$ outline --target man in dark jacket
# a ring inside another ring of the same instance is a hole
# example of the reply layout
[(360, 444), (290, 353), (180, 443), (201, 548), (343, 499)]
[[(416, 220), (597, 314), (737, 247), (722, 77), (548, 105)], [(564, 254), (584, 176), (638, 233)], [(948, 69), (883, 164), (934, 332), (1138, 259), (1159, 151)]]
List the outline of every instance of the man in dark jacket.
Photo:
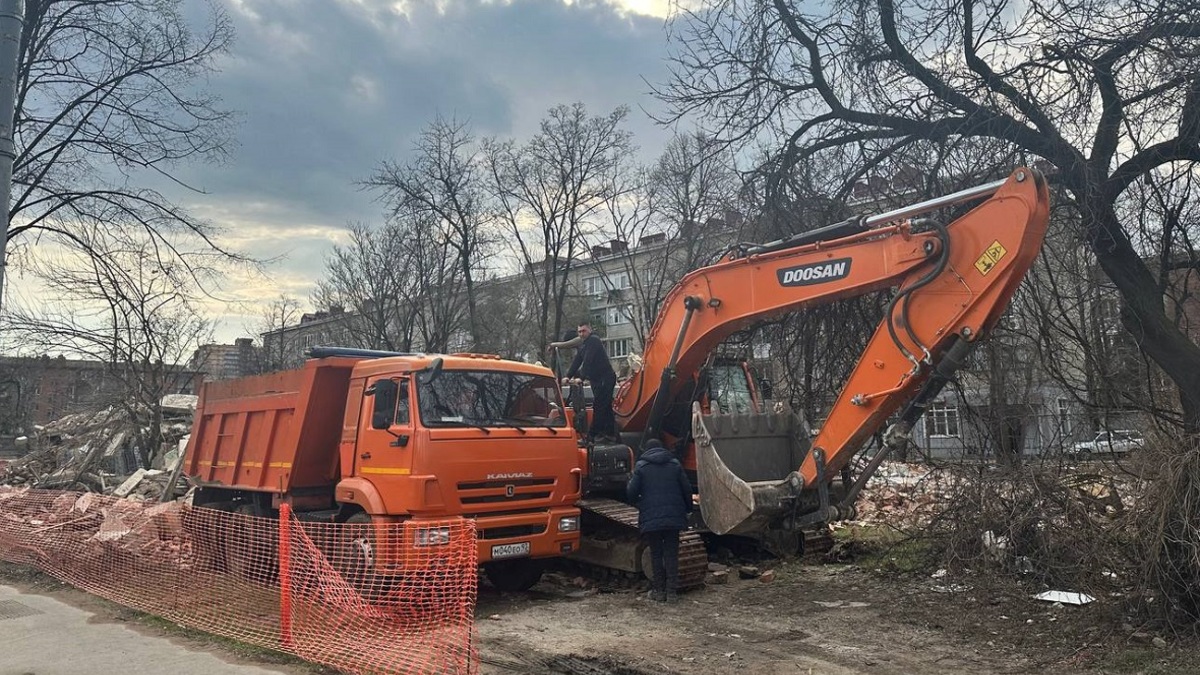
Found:
[(614, 412), (612, 407), (613, 393), (616, 383), (616, 376), (601, 340), (592, 333), (590, 324), (585, 322), (578, 325), (577, 332), (581, 340), (578, 344), (576, 354), (567, 374), (567, 380), (579, 376), (589, 381), (593, 392), (593, 422), (588, 436), (602, 440), (617, 440)]
[(676, 602), (679, 581), (678, 558), (680, 531), (686, 528), (688, 515), (692, 510), (692, 489), (682, 466), (675, 456), (656, 439), (650, 439), (637, 462), (627, 489), (628, 501), (639, 508), (639, 528), (651, 547), (653, 574), (651, 598), (657, 601)]

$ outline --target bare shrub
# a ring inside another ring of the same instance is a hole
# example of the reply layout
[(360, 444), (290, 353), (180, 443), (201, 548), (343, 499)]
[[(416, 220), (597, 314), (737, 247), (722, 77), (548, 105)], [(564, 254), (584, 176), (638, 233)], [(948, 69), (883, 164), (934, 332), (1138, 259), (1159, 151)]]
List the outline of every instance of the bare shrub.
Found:
[(1137, 558), (1140, 562), (1136, 597), (1139, 611), (1176, 629), (1188, 627), (1194, 630), (1200, 617), (1200, 447), (1194, 440), (1148, 447), (1144, 460), (1147, 468), (1146, 497), (1141, 508), (1134, 511), (1130, 529), (1136, 538)]
[(1082, 590), (1093, 595), (1111, 592), (1129, 583), (1132, 559), (1129, 555), (1131, 536), (1121, 524), (1128, 514), (1122, 496), (1129, 482), (1104, 469), (1075, 470), (1068, 466), (1039, 465), (1016, 471), (1001, 471), (984, 465), (942, 468), (954, 476), (937, 513), (931, 519), (925, 530), (938, 563), (951, 571), (985, 573), (1004, 572), (1034, 586), (1062, 590)]
[(1195, 632), (1200, 623), (1200, 447), (1195, 442), (1159, 437), (1127, 459), (1086, 463), (1046, 462), (1014, 471), (1002, 471), (984, 464), (941, 467), (943, 491), (920, 535), (926, 537), (934, 564), (985, 584), (988, 579), (1027, 584), (1031, 591), (1050, 589), (1083, 592), (1101, 599), (1130, 618), (1180, 632)]

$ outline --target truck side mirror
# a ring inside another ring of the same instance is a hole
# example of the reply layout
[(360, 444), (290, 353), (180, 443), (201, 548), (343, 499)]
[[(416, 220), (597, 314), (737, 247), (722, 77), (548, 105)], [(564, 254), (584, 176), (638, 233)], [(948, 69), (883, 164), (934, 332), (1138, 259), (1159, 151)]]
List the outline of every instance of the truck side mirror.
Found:
[(444, 362), (441, 357), (437, 357), (424, 369), (418, 375), (418, 381), (424, 384), (432, 383), (440, 374), (442, 370)]
[(373, 405), (372, 424), (373, 429), (385, 430), (390, 428), (395, 412), (397, 398), (398, 386), (395, 381), (388, 379), (383, 379), (376, 382), (365, 392), (374, 397)]

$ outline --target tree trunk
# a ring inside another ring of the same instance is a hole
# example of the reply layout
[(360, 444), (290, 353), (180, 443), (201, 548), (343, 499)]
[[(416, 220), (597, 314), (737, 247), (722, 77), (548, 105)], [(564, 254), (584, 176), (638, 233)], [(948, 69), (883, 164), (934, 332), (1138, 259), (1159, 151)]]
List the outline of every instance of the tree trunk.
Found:
[(1163, 295), (1153, 276), (1126, 236), (1111, 205), (1100, 204), (1082, 210), (1089, 243), (1103, 270), (1117, 288), (1122, 298), (1121, 315), (1122, 324), (1128, 330), (1143, 353), (1155, 362), (1178, 388), (1183, 430), (1190, 434), (1200, 434), (1200, 349), (1166, 314)]

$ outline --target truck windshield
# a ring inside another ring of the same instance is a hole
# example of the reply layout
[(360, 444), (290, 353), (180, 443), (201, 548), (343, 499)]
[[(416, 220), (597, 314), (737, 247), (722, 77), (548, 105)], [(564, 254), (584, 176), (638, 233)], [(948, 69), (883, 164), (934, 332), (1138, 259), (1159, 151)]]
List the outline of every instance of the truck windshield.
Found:
[(716, 403), (721, 413), (746, 413), (753, 412), (754, 408), (746, 372), (740, 364), (718, 364), (711, 367), (709, 376), (710, 386), (710, 400)]
[(499, 371), (478, 371), (444, 370), (431, 382), (418, 382), (418, 406), (422, 422), (428, 426), (449, 425), (464, 425), (490, 427), (537, 426), (564, 427), (565, 423), (557, 383), (550, 377)]

